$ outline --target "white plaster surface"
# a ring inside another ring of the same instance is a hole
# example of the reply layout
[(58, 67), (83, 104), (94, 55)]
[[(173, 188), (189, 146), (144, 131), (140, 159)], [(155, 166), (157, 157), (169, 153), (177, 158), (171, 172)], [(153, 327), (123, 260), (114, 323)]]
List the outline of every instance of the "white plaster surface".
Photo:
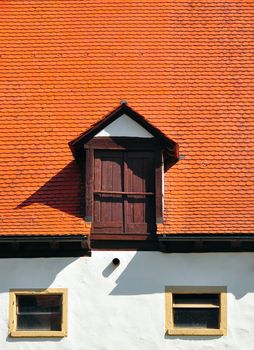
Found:
[[(0, 350), (132, 350), (230, 350), (252, 350), (254, 342), (254, 253), (180, 254), (165, 254), (158, 252), (102, 252), (96, 251), (92, 257), (76, 258), (18, 259), (2, 259), (0, 263)], [(225, 285), (228, 289), (228, 336), (222, 337), (165, 337), (164, 322), (164, 285)], [(8, 337), (8, 293), (10, 288), (49, 288), (68, 288), (69, 298), (68, 309), (68, 337), (61, 339), (17, 339)], [(118, 257), (121, 262), (117, 268), (110, 263), (114, 257)]]
[(105, 136), (112, 137), (134, 137), (151, 138), (154, 136), (128, 116), (124, 114), (123, 115), (110, 124), (102, 130), (97, 134), (96, 133), (95, 137)]

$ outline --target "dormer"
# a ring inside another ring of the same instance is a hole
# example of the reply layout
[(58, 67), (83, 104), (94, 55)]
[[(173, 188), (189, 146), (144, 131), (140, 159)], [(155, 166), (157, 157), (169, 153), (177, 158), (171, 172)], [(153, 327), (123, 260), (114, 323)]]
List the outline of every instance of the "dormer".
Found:
[(163, 173), (178, 161), (178, 145), (125, 103), (122, 103), (118, 108), (95, 124), (76, 139), (69, 144), (75, 158), (80, 164), (84, 174), (85, 190), (85, 221), (91, 223), (91, 239), (96, 240), (145, 240), (154, 239), (156, 232), (156, 225), (163, 222)]

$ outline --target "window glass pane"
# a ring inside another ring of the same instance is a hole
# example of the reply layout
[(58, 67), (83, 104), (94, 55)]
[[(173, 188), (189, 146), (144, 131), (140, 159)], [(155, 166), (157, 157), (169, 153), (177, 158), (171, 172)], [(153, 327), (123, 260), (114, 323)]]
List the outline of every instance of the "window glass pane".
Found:
[(207, 304), (211, 305), (218, 306), (220, 305), (220, 301), (219, 294), (174, 294), (173, 297), (173, 304), (199, 304)]
[(207, 308), (176, 308), (173, 310), (174, 326), (177, 328), (206, 328), (219, 329), (219, 309)]
[(61, 330), (62, 310), (62, 295), (17, 295), (17, 330), (46, 330), (59, 331)]
[(17, 330), (41, 330), (56, 331), (60, 331), (61, 329), (61, 314), (57, 313), (59, 314), (36, 314), (18, 315), (17, 322)]
[(60, 295), (20, 295), (16, 297), (18, 298), (18, 313), (35, 312), (61, 312), (62, 296)]

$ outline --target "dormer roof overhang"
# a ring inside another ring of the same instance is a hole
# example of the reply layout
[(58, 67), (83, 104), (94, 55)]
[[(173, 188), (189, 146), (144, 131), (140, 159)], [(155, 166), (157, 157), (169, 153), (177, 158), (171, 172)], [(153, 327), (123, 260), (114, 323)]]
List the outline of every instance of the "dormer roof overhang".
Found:
[(110, 113), (98, 121), (78, 137), (69, 143), (72, 152), (75, 159), (79, 160), (81, 158), (84, 147), (84, 145), (90, 141), (96, 135), (102, 130), (117, 119), (121, 117), (122, 115), (126, 115), (141, 126), (153, 136), (157, 144), (163, 151), (165, 164), (170, 165), (170, 166), (174, 164), (178, 161), (178, 145), (176, 142), (169, 138), (160, 130), (124, 102), (114, 110)]

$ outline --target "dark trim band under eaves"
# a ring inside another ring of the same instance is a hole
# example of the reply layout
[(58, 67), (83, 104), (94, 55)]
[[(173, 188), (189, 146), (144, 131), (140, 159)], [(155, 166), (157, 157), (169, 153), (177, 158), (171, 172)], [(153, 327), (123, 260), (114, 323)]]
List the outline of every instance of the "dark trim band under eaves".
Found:
[(48, 257), (68, 257), (91, 256), (90, 243), (89, 237), (84, 235), (70, 235), (66, 236), (0, 236), (0, 258), (25, 258)]

